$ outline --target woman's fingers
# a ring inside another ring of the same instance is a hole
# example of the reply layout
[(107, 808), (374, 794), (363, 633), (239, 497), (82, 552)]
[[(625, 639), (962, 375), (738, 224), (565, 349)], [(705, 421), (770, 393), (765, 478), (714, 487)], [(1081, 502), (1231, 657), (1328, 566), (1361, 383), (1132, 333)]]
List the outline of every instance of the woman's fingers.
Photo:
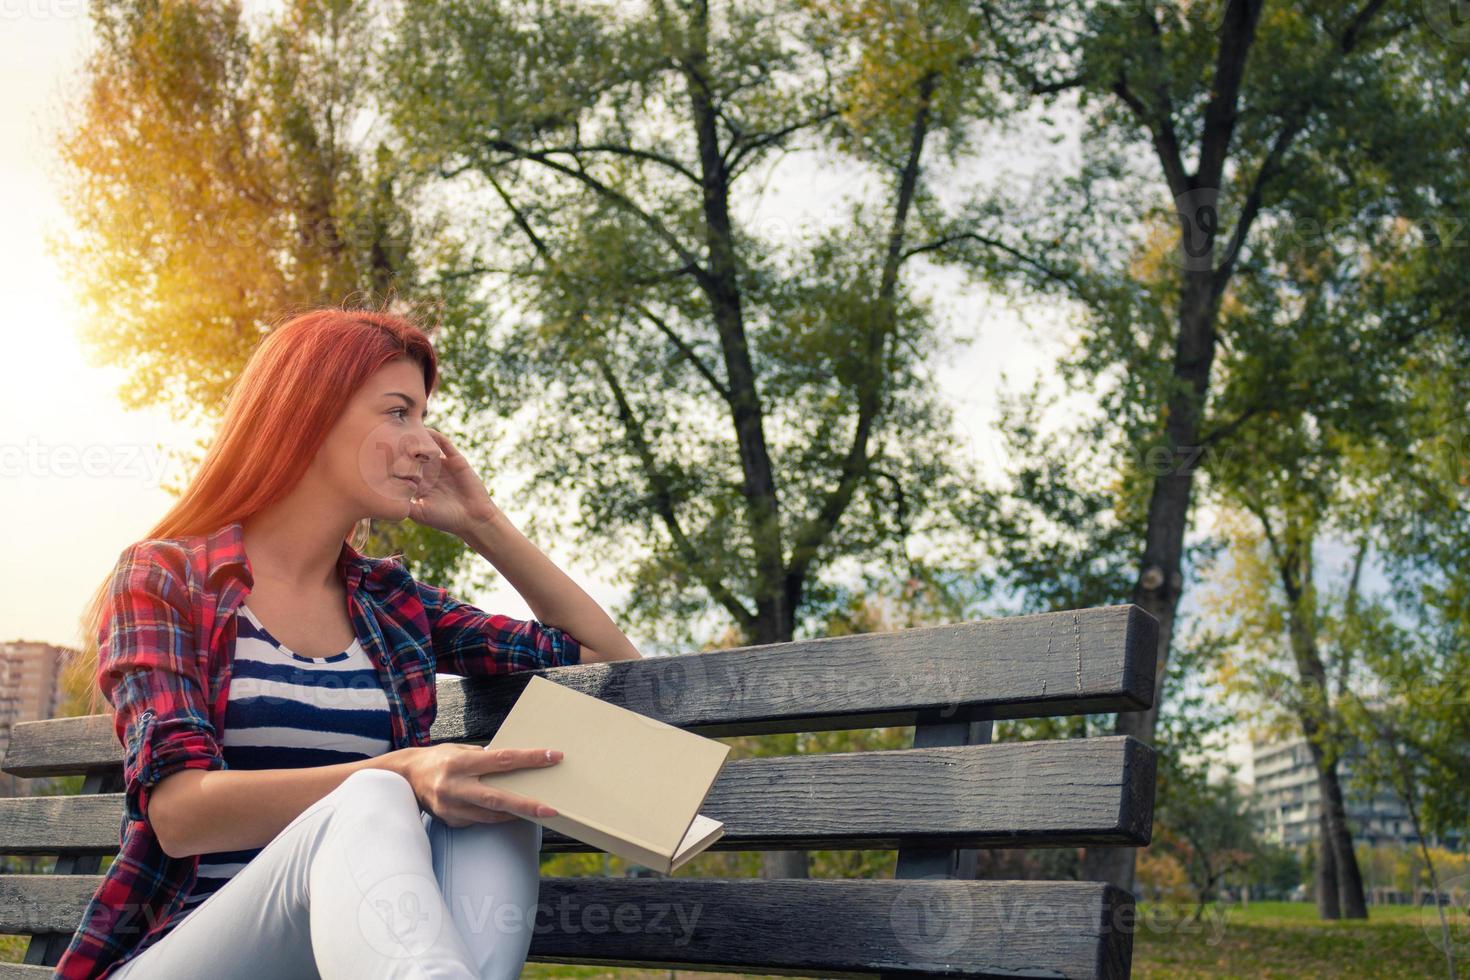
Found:
[(565, 756), (561, 750), (542, 748), (514, 749), (487, 749), (479, 751), (481, 758), (473, 765), (472, 771), (479, 773), (502, 771), (524, 768), (544, 767), (556, 764)]
[(528, 797), (502, 790), (491, 790), (487, 788), (484, 797), (473, 802), (484, 809), (504, 811), (526, 817), (541, 817), (558, 815), (555, 808)]
[(475, 822), (500, 822), (521, 817), (529, 818), (555, 816), (557, 812), (555, 808), (519, 794), (487, 790), (485, 794), (475, 799), (458, 800), (448, 811), (450, 817), (457, 819), (465, 819)]
[(462, 455), (447, 436), (435, 429), (426, 427), (431, 436), (440, 449), (446, 459)]
[(460, 743), (443, 743), (446, 747), (453, 746), (454, 752), (446, 764), (454, 771), (460, 773), (480, 773), (549, 766), (557, 763), (565, 756), (562, 750), (542, 748), (512, 749), (491, 749), (486, 746), (477, 746)]
[(528, 768), (542, 768), (557, 764), (565, 755), (561, 750), (542, 748), (491, 749), (459, 743), (445, 743), (455, 746), (446, 764), (459, 774), (448, 793), (451, 798), (446, 815), (450, 819), (492, 823), (520, 817), (530, 818), (555, 816), (558, 812), (554, 807), (523, 795), (491, 787), (474, 778), (482, 774)]

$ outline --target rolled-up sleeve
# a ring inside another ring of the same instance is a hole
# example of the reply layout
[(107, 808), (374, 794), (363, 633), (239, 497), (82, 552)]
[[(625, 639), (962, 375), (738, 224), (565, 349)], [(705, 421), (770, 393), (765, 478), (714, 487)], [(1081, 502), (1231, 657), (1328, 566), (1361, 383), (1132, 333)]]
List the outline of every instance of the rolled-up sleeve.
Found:
[(436, 671), (467, 677), (496, 675), (513, 672), (581, 664), (581, 645), (570, 633), (534, 620), (521, 620), (500, 614), (493, 614), (453, 597), (445, 589), (415, 580), (414, 584), (430, 625)]
[(228, 769), (207, 710), (208, 686), (204, 671), (205, 658), (195, 645), (189, 592), (181, 576), (164, 557), (136, 544), (124, 551), (114, 571), (98, 636), (98, 685), (114, 710), (114, 729), (123, 748), (126, 819), (146, 822), (149, 799), (157, 782), (182, 769)]

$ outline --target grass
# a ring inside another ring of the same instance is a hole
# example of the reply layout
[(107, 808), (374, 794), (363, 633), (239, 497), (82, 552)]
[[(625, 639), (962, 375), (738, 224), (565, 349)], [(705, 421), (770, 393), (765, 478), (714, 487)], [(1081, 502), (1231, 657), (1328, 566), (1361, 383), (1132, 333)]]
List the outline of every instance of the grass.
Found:
[[(1447, 975), (1437, 919), (1432, 908), (1421, 911), (1411, 906), (1371, 906), (1368, 920), (1319, 921), (1312, 903), (1252, 902), (1248, 911), (1235, 906), (1207, 910), (1199, 924), (1188, 921), (1193, 907), (1140, 904), (1133, 960), (1133, 976), (1139, 980), (1228, 980), (1304, 980), (1330, 976), (1336, 980), (1396, 980), (1403, 978), (1441, 978)], [(1451, 940), (1456, 942), (1457, 968), (1464, 977), (1470, 958), (1463, 909), (1445, 909), (1451, 917)]]

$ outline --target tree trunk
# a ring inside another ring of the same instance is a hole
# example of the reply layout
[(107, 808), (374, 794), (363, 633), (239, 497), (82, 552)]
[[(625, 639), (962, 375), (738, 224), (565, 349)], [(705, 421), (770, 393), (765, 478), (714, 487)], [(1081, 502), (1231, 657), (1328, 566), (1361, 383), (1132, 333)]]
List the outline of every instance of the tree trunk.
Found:
[(1289, 526), (1285, 538), (1292, 543), (1278, 555), (1283, 586), (1288, 598), (1288, 635), (1300, 682), (1298, 714), (1317, 775), (1321, 812), (1321, 840), (1333, 859), (1336, 900), (1331, 903), (1332, 918), (1367, 919), (1366, 901), (1343, 798), (1336, 751), (1328, 751), (1335, 725), (1326, 669), (1318, 650), (1312, 549), (1314, 534)]
[(1333, 858), (1337, 894), (1338, 898), (1333, 918), (1367, 919), (1366, 901), (1359, 867), (1353, 847), (1353, 838), (1346, 814), (1337, 762), (1324, 758), (1320, 749), (1313, 746), (1312, 753), (1317, 770), (1319, 793), (1322, 809), (1321, 835), (1323, 841)]
[[(1236, 262), (1233, 251), (1223, 254), (1216, 227), (1190, 216), (1191, 225), (1178, 244), (1190, 256), (1181, 275), (1171, 376), (1162, 411), (1162, 426), (1170, 455), (1153, 482), (1140, 572), (1131, 601), (1153, 614), (1160, 623), (1153, 707), (1141, 712), (1119, 712), (1115, 732), (1153, 744), (1177, 606), (1182, 592), (1182, 555), (1192, 493), (1193, 475), (1205, 447), (1200, 444), (1201, 425), (1217, 343), (1216, 323), (1220, 302)], [(1155, 148), (1176, 207), (1188, 203), (1216, 215), (1212, 193), (1221, 189), (1245, 66), (1263, 4), (1258, 1), (1227, 4), (1222, 22), (1214, 87), (1201, 119), (1198, 164), (1194, 175), (1188, 173), (1170, 120), (1153, 117), (1146, 102), (1132, 98), (1130, 108), (1154, 135)], [(1106, 881), (1133, 893), (1137, 848), (1088, 847), (1083, 864), (1083, 878)], [(1243, 241), (1254, 218), (1254, 209), (1245, 208), (1230, 239)], [(1156, 466), (1150, 452), (1149, 468)]]
[[(1118, 713), (1115, 728), (1117, 734), (1131, 736), (1149, 745), (1153, 744), (1160, 702), (1159, 692), (1167, 663), (1181, 582), (1180, 561), (1190, 491), (1189, 480), (1173, 481), (1161, 476), (1155, 482), (1151, 513), (1168, 515), (1166, 519), (1151, 519), (1148, 528), (1143, 573), (1135, 587), (1132, 601), (1153, 615), (1159, 623), (1154, 705), (1147, 710)], [(1133, 893), (1137, 847), (1090, 846), (1085, 849), (1081, 873), (1083, 880), (1106, 881)], [(1158, 557), (1163, 562), (1162, 566), (1150, 558)]]
[[(707, 86), (709, 14), (707, 1), (689, 6), (688, 48), (683, 53), (683, 67), (700, 164), (708, 270), (700, 279), (720, 341), (743, 479), (742, 490), (755, 553), (756, 615), (746, 626), (755, 645), (790, 640), (795, 613), (787, 598), (779, 506), (772, 464), (764, 435), (763, 409), (755, 381), (755, 370), (743, 322), (743, 308), (729, 206), (730, 180), (719, 139), (717, 110)], [(768, 878), (808, 877), (806, 851), (762, 851), (763, 874)]]
[(1340, 918), (1340, 904), (1335, 855), (1325, 809), (1319, 811), (1319, 829), (1317, 845), (1318, 857), (1315, 878), (1316, 902), (1319, 918), (1326, 920), (1334, 920)]

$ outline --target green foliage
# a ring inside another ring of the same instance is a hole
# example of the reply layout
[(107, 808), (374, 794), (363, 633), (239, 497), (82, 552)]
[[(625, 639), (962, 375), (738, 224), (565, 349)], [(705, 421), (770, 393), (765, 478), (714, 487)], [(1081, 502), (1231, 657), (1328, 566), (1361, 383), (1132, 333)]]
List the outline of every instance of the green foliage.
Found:
[(1196, 897), (1198, 914), (1215, 896), (1224, 878), (1246, 869), (1261, 856), (1249, 798), (1236, 782), (1235, 766), (1227, 765), (1223, 778), (1211, 776), (1210, 757), (1237, 718), (1221, 701), (1218, 688), (1207, 681), (1215, 672), (1227, 646), (1225, 637), (1206, 634), (1192, 638), (1182, 638), (1175, 656), (1169, 662), (1163, 690), (1164, 704), (1157, 736), (1158, 761), (1154, 816), (1155, 836), (1153, 847), (1173, 856), (1185, 870)]
[[(1460, 893), (1454, 897), (1457, 905), (1448, 910), (1453, 916), (1457, 908), (1463, 914), (1464, 904), (1461, 899), (1470, 881), (1470, 852), (1463, 845), (1457, 850), (1439, 846), (1424, 847), (1418, 844), (1382, 844), (1374, 846), (1359, 845), (1359, 860), (1365, 870), (1365, 878), (1375, 888), (1391, 889), (1409, 896), (1418, 896), (1433, 886), (1432, 877), (1437, 880), (1442, 891)], [(1426, 911), (1427, 918), (1434, 915), (1432, 907)], [(1429, 874), (1432, 863), (1434, 875)]]
[[(391, 29), (378, 74), (379, 99), (417, 173), (474, 185), (494, 204), (485, 283), (512, 305), (494, 338), (452, 350), (467, 415), (505, 417), (543, 392), (511, 452), (532, 471), (521, 498), (534, 505), (528, 526), (575, 539), (580, 549), (619, 554), (618, 580), (632, 591), (619, 616), (662, 645), (688, 649), (711, 610), (752, 643), (809, 631), (848, 601), (844, 588), (819, 573), (842, 556), (910, 578), (929, 573), (906, 549), (912, 535), (955, 528), (943, 504), (968, 482), (967, 466), (949, 443), (947, 414), (920, 368), (936, 338), (931, 311), (907, 290), (900, 246), (914, 232), (901, 218), (911, 206), (920, 228), (930, 201), (927, 170), (910, 186), (899, 180), (915, 127), (956, 137), (974, 104), (958, 81), (917, 101), (913, 85), (895, 84), (878, 99), (862, 98), (887, 27), (840, 6), (771, 4), (603, 9), (574, 4), (479, 3), (409, 7)], [(866, 168), (889, 186), (888, 196), (846, 202), (826, 225), (769, 227), (747, 218), (755, 174), (785, 150), (818, 148), (828, 136), (847, 148), (862, 144)], [(565, 487), (578, 486), (577, 514), (564, 515)]]
[(1257, 841), (1254, 855), (1245, 880), (1250, 886), (1253, 899), (1263, 897), (1269, 900), (1285, 899), (1297, 886), (1308, 880), (1308, 869), (1304, 863), (1303, 854), (1298, 849), (1267, 842)]
[(1354, 762), (1354, 773), (1367, 794), (1386, 788), (1408, 807), (1425, 836), (1470, 833), (1470, 696), (1470, 649), (1460, 642), (1455, 625), (1427, 614), (1411, 630), (1391, 621), (1381, 608), (1359, 610), (1346, 641), (1356, 647), (1374, 684), (1366, 696), (1353, 692), (1343, 711), (1345, 725), (1365, 749)]

